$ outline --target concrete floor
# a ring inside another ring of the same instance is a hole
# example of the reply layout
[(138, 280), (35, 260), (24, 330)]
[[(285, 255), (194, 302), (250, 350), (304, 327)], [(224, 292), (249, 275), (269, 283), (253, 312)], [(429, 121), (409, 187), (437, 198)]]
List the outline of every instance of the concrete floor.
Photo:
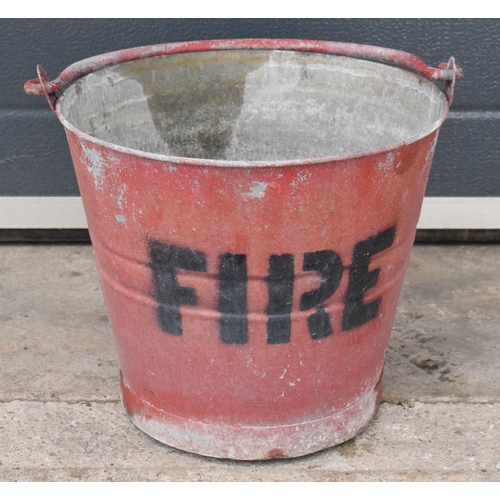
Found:
[(304, 458), (263, 462), (236, 462), (206, 458), (179, 451), (154, 441), (130, 423), (119, 401), (118, 365), (90, 245), (4, 245), (0, 247), (0, 481), (102, 481), (109, 480), (228, 481), (500, 481), (500, 245), (418, 245), (414, 247), (393, 330), (385, 367), (383, 400), (377, 417), (365, 432), (345, 444)]

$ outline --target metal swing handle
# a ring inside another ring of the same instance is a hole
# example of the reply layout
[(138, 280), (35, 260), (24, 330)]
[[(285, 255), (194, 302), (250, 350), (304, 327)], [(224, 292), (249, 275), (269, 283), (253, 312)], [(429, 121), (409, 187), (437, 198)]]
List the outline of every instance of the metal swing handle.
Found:
[(389, 64), (413, 71), (431, 80), (438, 81), (445, 81), (445, 89), (450, 105), (453, 99), (455, 80), (463, 76), (462, 68), (455, 64), (455, 60), (452, 56), (447, 63), (441, 63), (438, 68), (429, 67), (423, 60), (412, 54), (396, 50), (366, 45), (348, 43), (308, 40), (280, 39), (229, 39), (225, 40), (209, 40), (162, 44), (126, 49), (103, 54), (78, 61), (67, 68), (55, 79), (51, 81), (41, 66), (37, 66), (38, 78), (30, 80), (24, 85), (25, 92), (30, 95), (45, 95), (51, 109), (55, 111), (55, 104), (57, 100), (57, 93), (62, 91), (75, 80), (95, 71), (114, 65), (130, 61), (157, 56), (190, 52), (233, 50), (286, 50), (321, 53), (346, 56)]

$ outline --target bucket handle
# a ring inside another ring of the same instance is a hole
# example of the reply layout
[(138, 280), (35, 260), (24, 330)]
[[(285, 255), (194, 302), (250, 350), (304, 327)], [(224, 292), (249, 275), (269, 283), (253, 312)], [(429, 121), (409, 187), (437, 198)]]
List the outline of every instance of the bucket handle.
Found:
[(306, 40), (278, 39), (228, 39), (226, 40), (208, 40), (154, 45), (120, 50), (88, 58), (75, 63), (66, 68), (55, 80), (50, 81), (42, 67), (38, 64), (37, 69), (38, 77), (25, 83), (24, 88), (25, 92), (30, 95), (45, 95), (51, 109), (55, 112), (55, 105), (58, 98), (57, 93), (62, 91), (75, 80), (93, 72), (114, 65), (130, 61), (152, 57), (179, 53), (226, 50), (284, 50), (323, 53), (351, 57), (385, 63), (413, 71), (431, 80), (438, 81), (445, 81), (445, 90), (450, 106), (453, 100), (455, 80), (463, 76), (462, 68), (455, 63), (455, 58), (451, 57), (447, 63), (441, 63), (438, 68), (429, 67), (423, 60), (412, 54), (396, 50), (366, 45), (348, 43)]

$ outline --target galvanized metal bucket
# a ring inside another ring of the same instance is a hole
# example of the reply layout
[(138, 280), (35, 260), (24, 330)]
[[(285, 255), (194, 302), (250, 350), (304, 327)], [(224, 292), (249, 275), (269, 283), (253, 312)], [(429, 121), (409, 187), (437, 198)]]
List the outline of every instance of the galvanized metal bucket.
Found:
[[(438, 134), (452, 99), (455, 79), (462, 75), (452, 59), (435, 70), (411, 54), (375, 47), (328, 42), (289, 40), (223, 40), (160, 45), (114, 52), (76, 63), (51, 82), (39, 66), (39, 78), (26, 83), (27, 93), (44, 94), (66, 129), (119, 357), (123, 403), (133, 422), (148, 434), (169, 445), (203, 455), (236, 459), (263, 459), (300, 456), (341, 443), (365, 429), (377, 411), (385, 353), (414, 236)], [(445, 92), (430, 80), (445, 80)]]

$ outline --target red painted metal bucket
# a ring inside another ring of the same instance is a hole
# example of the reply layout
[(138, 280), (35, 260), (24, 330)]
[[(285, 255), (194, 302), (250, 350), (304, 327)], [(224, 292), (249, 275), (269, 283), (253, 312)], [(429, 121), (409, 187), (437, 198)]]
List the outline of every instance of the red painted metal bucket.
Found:
[[(305, 455), (347, 441), (366, 427), (377, 411), (385, 353), (416, 228), (439, 129), (447, 115), (455, 81), (462, 73), (452, 60), (435, 70), (411, 54), (374, 47), (329, 42), (286, 40), (222, 40), (160, 45), (119, 51), (75, 63), (51, 83), (39, 67), (39, 78), (26, 83), (26, 92), (45, 95), (66, 129), (119, 357), (123, 403), (134, 424), (165, 444), (204, 455), (236, 459), (264, 459)], [(445, 92), (430, 80), (445, 80)]]

